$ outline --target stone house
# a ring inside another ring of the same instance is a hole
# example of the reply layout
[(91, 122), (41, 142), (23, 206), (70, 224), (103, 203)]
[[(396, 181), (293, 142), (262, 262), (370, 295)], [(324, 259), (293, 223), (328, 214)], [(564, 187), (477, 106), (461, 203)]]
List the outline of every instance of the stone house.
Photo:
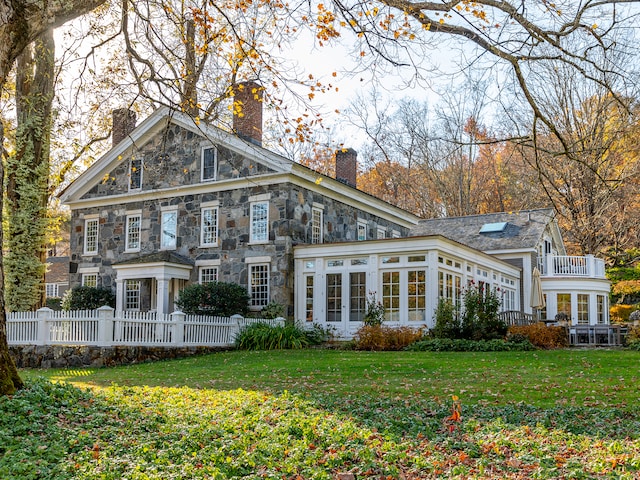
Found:
[[(235, 116), (233, 133), (199, 122), (180, 112), (161, 108), (135, 127), (135, 117), (127, 110), (114, 111), (113, 147), (65, 190), (60, 199), (71, 208), (70, 261), (70, 285), (102, 286), (116, 290), (117, 310), (172, 312), (179, 292), (186, 284), (219, 280), (247, 286), (253, 310), (258, 311), (273, 300), (287, 307), (287, 315), (301, 322), (333, 328), (339, 336), (350, 337), (361, 324), (370, 299), (384, 303), (388, 324), (431, 327), (437, 303), (442, 297), (456, 303), (469, 281), (502, 291), (502, 309), (537, 314), (552, 320), (557, 313), (566, 313), (574, 324), (608, 323), (608, 282), (604, 276), (604, 262), (593, 257), (567, 257), (555, 217), (550, 209), (430, 220), (425, 220), (356, 189), (357, 157), (349, 148), (336, 153), (336, 178), (330, 178), (261, 147), (262, 106), (255, 85), (246, 85), (235, 99), (243, 105), (243, 116)], [(535, 267), (541, 274), (544, 305), (534, 305)]]
[(337, 181), (261, 147), (261, 102), (246, 88), (244, 97), (235, 99), (245, 104), (243, 117), (235, 117), (235, 134), (198, 122), (182, 113), (163, 108), (156, 111), (135, 128), (135, 118), (126, 110), (114, 111), (113, 147), (65, 190), (60, 199), (71, 208), (70, 263), (70, 285), (101, 286), (116, 289), (117, 310), (154, 310), (160, 313), (170, 313), (179, 290), (188, 283), (218, 280), (246, 285), (251, 298), (251, 307), (258, 311), (272, 300), (287, 306), (292, 314), (294, 288), (293, 249), (294, 245), (368, 240), (383, 237), (406, 237), (419, 218), (356, 189), (356, 153), (352, 150), (339, 151), (336, 156)]

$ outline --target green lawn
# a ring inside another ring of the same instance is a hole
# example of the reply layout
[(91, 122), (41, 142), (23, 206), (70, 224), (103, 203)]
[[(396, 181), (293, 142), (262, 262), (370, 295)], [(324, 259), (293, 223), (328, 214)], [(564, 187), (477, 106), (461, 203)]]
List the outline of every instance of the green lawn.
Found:
[[(90, 478), (94, 479), (335, 478), (338, 473), (351, 472), (358, 478), (640, 478), (639, 352), (618, 350), (578, 350), (472, 353), (390, 352), (356, 352), (321, 350), (269, 352), (229, 352), (182, 360), (104, 369), (21, 371), (30, 388), (11, 399), (0, 399), (0, 479)], [(461, 421), (451, 420), (454, 394), (461, 400)]]

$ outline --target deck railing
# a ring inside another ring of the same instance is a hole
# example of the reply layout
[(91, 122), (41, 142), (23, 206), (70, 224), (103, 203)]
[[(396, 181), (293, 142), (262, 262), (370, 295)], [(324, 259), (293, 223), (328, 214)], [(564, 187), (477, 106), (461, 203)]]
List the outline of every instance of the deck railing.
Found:
[(241, 328), (256, 322), (265, 322), (273, 324), (283, 324), (284, 318), (272, 319), (247, 318), (240, 315), (226, 317), (187, 315), (180, 311), (162, 316), (152, 312), (117, 312), (109, 307), (102, 307), (96, 310), (82, 311), (56, 311), (46, 308), (33, 312), (8, 313), (7, 322), (7, 336), (9, 345), (88, 345), (107, 346), (124, 345), (147, 346), (231, 346)]
[(592, 255), (580, 256), (569, 256), (550, 255), (539, 259), (538, 266), (542, 276), (559, 277), (576, 277), (605, 278), (605, 265), (604, 260), (596, 258)]

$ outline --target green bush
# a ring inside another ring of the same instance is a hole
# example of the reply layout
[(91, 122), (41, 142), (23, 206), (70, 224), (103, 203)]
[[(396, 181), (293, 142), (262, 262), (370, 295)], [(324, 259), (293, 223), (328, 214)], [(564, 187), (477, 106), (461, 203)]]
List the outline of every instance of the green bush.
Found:
[(479, 340), (502, 339), (507, 332), (507, 324), (499, 318), (501, 300), (497, 291), (488, 289), (485, 285), (472, 283), (462, 292), (462, 307), (454, 306), (450, 300), (440, 299), (435, 314), (435, 326), (431, 333), (434, 337), (439, 338)]
[(96, 287), (80, 286), (66, 291), (61, 303), (61, 308), (66, 311), (73, 310), (90, 310), (99, 308), (103, 306), (109, 306), (115, 309), (116, 298), (111, 289), (102, 287)]
[(236, 337), (235, 344), (237, 349), (252, 350), (268, 350), (291, 349), (300, 349), (319, 344), (327, 340), (326, 336), (322, 335), (320, 327), (314, 327), (314, 329), (308, 331), (296, 324), (277, 325), (273, 325), (263, 322), (257, 322), (243, 328)]
[(270, 319), (275, 319), (279, 317), (284, 317), (284, 307), (282, 304), (272, 301), (262, 308), (260, 315), (261, 318)]
[(407, 351), (421, 351), (444, 352), (444, 351), (477, 352), (510, 351), (528, 351), (537, 349), (528, 340), (512, 341), (507, 341), (496, 339), (481, 341), (462, 339), (434, 338), (416, 342), (406, 347)]
[(193, 284), (186, 287), (179, 293), (179, 298), (175, 303), (183, 312), (188, 314), (222, 316), (229, 316), (237, 314), (245, 315), (249, 309), (249, 302), (250, 298), (245, 287), (236, 284), (221, 282), (213, 282), (204, 284)]

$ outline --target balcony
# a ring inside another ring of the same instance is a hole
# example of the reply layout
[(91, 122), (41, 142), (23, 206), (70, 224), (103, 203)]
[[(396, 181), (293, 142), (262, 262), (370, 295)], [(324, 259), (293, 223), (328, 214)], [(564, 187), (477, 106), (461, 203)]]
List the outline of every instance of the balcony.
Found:
[(538, 267), (543, 277), (571, 277), (594, 278), (605, 279), (605, 265), (604, 260), (596, 258), (592, 255), (582, 256), (568, 256), (548, 255), (538, 260)]

